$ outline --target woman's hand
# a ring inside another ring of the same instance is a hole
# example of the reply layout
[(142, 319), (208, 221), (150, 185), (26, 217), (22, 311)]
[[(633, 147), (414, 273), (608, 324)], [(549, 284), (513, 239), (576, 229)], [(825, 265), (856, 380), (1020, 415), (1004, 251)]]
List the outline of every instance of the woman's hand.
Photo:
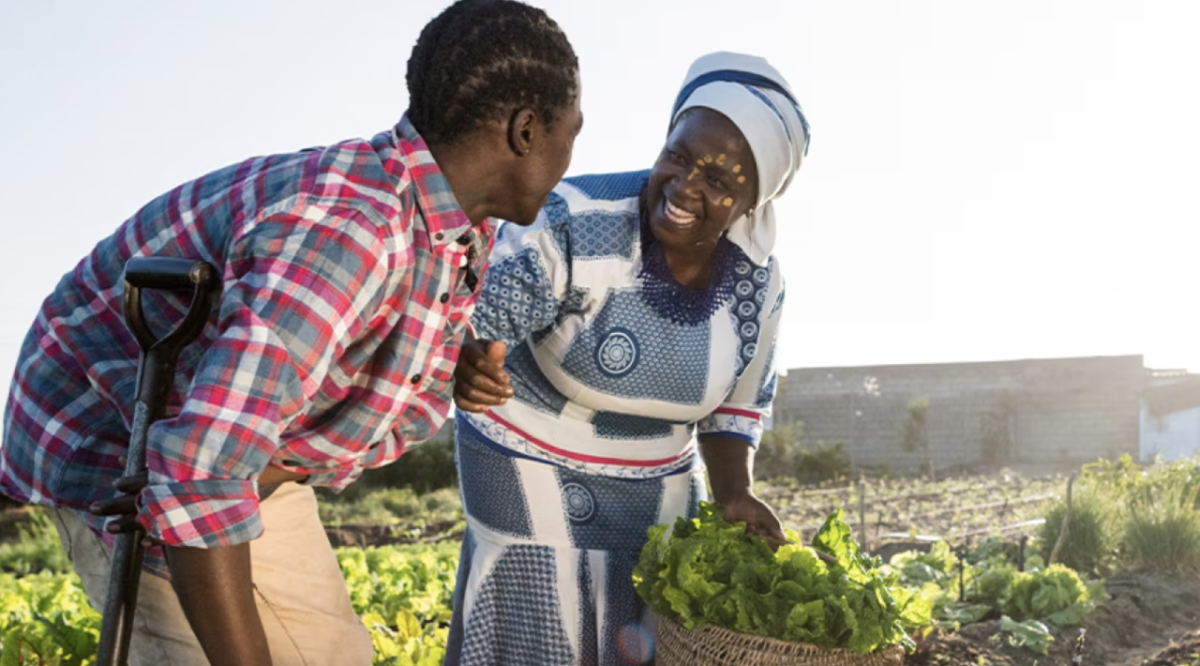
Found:
[(775, 549), (787, 543), (781, 522), (769, 505), (751, 493), (746, 493), (727, 498), (724, 504), (724, 519), (730, 523), (745, 522), (747, 526), (747, 532), (762, 537)]
[(701, 439), (700, 448), (707, 467), (714, 500), (724, 508), (724, 518), (728, 523), (746, 522), (748, 533), (764, 537), (774, 550), (788, 542), (781, 523), (772, 508), (753, 494), (753, 467), (754, 449), (744, 440), (727, 436), (713, 435)]
[(491, 407), (505, 404), (514, 393), (509, 375), (503, 368), (506, 351), (506, 343), (483, 340), (467, 340), (463, 345), (454, 375), (455, 379), (454, 397), (458, 408), (468, 412), (481, 413), (488, 411)]

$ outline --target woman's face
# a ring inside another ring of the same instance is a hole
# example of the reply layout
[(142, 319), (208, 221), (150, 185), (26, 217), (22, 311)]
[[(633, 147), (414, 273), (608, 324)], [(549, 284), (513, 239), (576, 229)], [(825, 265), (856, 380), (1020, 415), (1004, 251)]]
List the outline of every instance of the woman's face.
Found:
[(706, 108), (696, 107), (686, 112), (678, 119), (649, 177), (646, 198), (650, 228), (655, 237), (666, 249), (678, 251), (696, 250), (703, 246), (715, 246), (722, 234), (754, 205), (758, 190), (758, 175), (752, 150), (739, 129), (725, 115)]

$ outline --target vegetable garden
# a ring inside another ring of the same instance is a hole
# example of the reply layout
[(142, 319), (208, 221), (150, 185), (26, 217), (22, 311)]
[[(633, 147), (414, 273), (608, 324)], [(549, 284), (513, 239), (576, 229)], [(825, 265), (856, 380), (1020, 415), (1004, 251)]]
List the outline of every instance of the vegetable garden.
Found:
[[(700, 519), (654, 529), (634, 579), (639, 592), (661, 614), (677, 617), (689, 628), (709, 623), (748, 633), (868, 653), (896, 643), (908, 647), (908, 664), (1120, 664), (1162, 666), (1200, 663), (1200, 468), (1193, 462), (1142, 468), (1126, 459), (1088, 465), (1072, 483), (1069, 504), (1067, 477), (1033, 479), (1003, 473), (928, 481), (917, 479), (865, 479), (804, 486), (784, 479), (758, 483), (758, 492), (777, 509), (795, 542), (774, 551), (706, 507)], [(322, 514), (357, 611), (371, 631), (378, 664), (432, 666), (442, 661), (464, 522), (454, 488), (368, 488), (349, 498), (322, 502)], [(99, 615), (90, 608), (49, 521), (35, 508), (7, 508), (0, 525), (0, 666), (80, 666), (90, 663), (99, 630)]]

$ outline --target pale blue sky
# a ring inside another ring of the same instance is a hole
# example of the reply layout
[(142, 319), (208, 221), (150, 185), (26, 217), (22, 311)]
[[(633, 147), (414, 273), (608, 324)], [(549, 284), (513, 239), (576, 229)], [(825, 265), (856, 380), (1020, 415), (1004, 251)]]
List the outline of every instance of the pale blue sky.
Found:
[[(587, 123), (570, 173), (646, 168), (660, 148), (670, 103), (691, 60), (714, 49), (763, 54), (788, 76), (813, 126), (813, 147), (797, 181), (778, 209), (782, 228), (777, 249), (789, 286), (781, 360), (786, 367), (978, 360), (1144, 352), (1150, 365), (1200, 368), (1200, 318), (1196, 300), (1200, 103), (1194, 65), (1200, 62), (1200, 4), (1187, 2), (1019, 1), (899, 1), (546, 0), (538, 3), (563, 25), (581, 58)], [(250, 155), (290, 150), (373, 133), (391, 125), (405, 109), (404, 65), (421, 26), (445, 5), (444, 1), (234, 2), (177, 3), (145, 1), (36, 3), (2, 0), (0, 50), (0, 397), (6, 392), (18, 347), (43, 297), (93, 245), (149, 199), (189, 178)]]

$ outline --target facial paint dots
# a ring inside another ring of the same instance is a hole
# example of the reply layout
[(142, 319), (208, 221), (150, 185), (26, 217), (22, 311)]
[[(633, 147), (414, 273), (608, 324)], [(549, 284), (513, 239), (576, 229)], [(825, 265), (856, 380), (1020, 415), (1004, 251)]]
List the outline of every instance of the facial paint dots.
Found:
[(740, 173), (742, 166), (738, 164), (734, 166), (732, 170), (734, 174)]
[(720, 154), (716, 160), (716, 164), (720, 166), (723, 166), (726, 160), (726, 155), (724, 154)]
[(744, 175), (742, 175), (738, 177), (737, 181), (740, 185), (744, 183), (746, 179)]
[(689, 175), (688, 180), (693, 180), (696, 176), (700, 175), (701, 172), (699, 168), (694, 168), (693, 172)]
[(731, 207), (733, 203), (733, 201), (732, 197), (726, 197), (722, 202), (723, 205), (727, 207)]
[(710, 155), (705, 155), (704, 160), (705, 164), (711, 164), (713, 161), (713, 157)]

